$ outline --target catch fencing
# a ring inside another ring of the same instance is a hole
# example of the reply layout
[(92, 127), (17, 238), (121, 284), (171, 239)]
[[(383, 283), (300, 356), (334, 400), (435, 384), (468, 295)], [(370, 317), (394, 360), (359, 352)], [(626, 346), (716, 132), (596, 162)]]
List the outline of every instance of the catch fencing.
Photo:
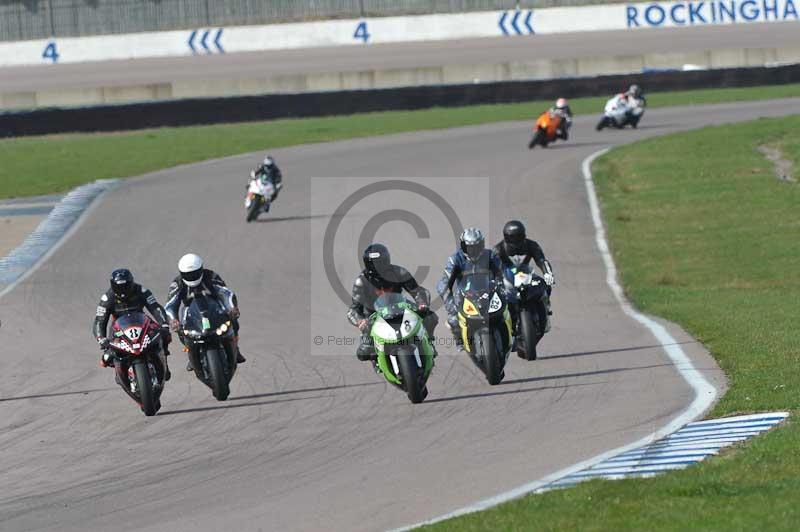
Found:
[(0, 41), (18, 41), (60, 37), (72, 37), (186, 29), (191, 28), (265, 24), (327, 19), (371, 17), (520, 9), (608, 3), (608, 0), (314, 0), (0, 0)]

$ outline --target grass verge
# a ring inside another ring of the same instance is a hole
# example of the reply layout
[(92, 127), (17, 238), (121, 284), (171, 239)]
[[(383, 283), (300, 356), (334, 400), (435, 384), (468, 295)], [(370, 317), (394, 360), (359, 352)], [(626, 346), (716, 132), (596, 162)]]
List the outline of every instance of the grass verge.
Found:
[[(78, 134), (0, 140), (0, 198), (27, 196), (63, 192), (81, 184), (104, 178), (127, 177), (201, 160), (306, 143), (321, 142), (418, 130), (447, 128), (501, 121), (532, 119), (552, 102), (538, 102), (375, 113), (336, 117), (316, 118), (177, 128), (166, 128), (114, 134)], [(650, 94), (648, 100), (651, 107), (713, 103), (800, 96), (800, 84), (778, 86), (713, 90), (703, 90)], [(582, 98), (571, 101), (575, 114), (600, 114), (605, 98)]]
[[(628, 295), (641, 310), (679, 323), (708, 347), (730, 379), (731, 387), (711, 415), (787, 410), (800, 415), (800, 329), (796, 325), (800, 298), (799, 185), (777, 180), (773, 167), (757, 149), (762, 143), (779, 148), (785, 158), (800, 164), (800, 116), (712, 128), (648, 140), (613, 150), (595, 163), (594, 175), (616, 261)], [(672, 531), (797, 530), (800, 525), (800, 424), (791, 417), (785, 426), (700, 465), (649, 479), (589, 482), (576, 487), (527, 497), (487, 511), (423, 528), (431, 531), (510, 530), (667, 530)]]

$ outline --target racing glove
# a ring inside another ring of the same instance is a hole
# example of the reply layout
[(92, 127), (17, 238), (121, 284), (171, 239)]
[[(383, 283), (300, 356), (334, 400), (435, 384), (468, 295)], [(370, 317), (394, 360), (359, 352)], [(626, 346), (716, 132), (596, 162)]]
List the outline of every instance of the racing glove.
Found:
[(172, 342), (172, 337), (171, 333), (167, 324), (164, 324), (161, 329), (163, 340), (164, 345), (167, 346)]
[(555, 284), (554, 279), (554, 277), (552, 273), (545, 273), (543, 277), (545, 282), (548, 286), (552, 286)]

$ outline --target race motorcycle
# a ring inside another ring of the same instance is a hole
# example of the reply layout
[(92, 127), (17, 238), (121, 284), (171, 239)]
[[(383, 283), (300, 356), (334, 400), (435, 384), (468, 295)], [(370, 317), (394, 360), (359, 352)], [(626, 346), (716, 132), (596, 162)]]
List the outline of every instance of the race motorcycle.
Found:
[(634, 99), (628, 98), (622, 99), (617, 95), (606, 102), (603, 116), (596, 126), (597, 132), (607, 127), (614, 127), (618, 129), (622, 129), (628, 125), (636, 129), (644, 113), (646, 104), (644, 98), (638, 98)]
[(423, 325), (423, 321), (417, 312), (417, 306), (404, 298), (401, 294), (389, 293), (379, 296), (375, 303), (375, 311), (371, 317), (371, 335), (377, 357), (377, 367), (389, 383), (405, 391), (410, 401), (416, 404), (421, 402), (429, 395), (426, 383), (434, 364), (434, 349)]
[(548, 110), (539, 116), (533, 128), (533, 136), (528, 145), (528, 149), (532, 149), (537, 145), (547, 147), (549, 143), (553, 142), (557, 139), (557, 135), (559, 128), (564, 120), (562, 116), (556, 113), (552, 113)]
[(216, 299), (206, 295), (199, 290), (195, 290), (194, 296), (188, 306), (183, 308), (181, 320), (180, 335), (197, 378), (212, 390), (213, 396), (220, 401), (226, 400), (230, 392), (229, 384), (237, 368), (236, 357), (238, 350), (231, 319), (230, 312)]
[(160, 326), (146, 314), (139, 312), (134, 312), (119, 316), (112, 324), (110, 346), (114, 356), (115, 380), (127, 394), (138, 404), (145, 416), (154, 416), (161, 407), (160, 396), (164, 388), (164, 368), (166, 368), (166, 361), (163, 349)]
[(504, 370), (512, 345), (512, 322), (507, 303), (498, 285), (490, 275), (485, 273), (472, 273), (464, 276), (459, 283), (458, 294), (460, 302), (458, 318), (464, 347), (474, 364), (483, 371), (489, 383), (493, 385), (499, 384), (504, 377)]
[(548, 297), (547, 286), (543, 278), (530, 271), (530, 267), (517, 267), (507, 268), (507, 282), (512, 283), (518, 299), (519, 307), (517, 345), (517, 353), (519, 357), (529, 361), (536, 360), (537, 356), (536, 347), (544, 335), (546, 324), (540, 323), (540, 315), (537, 308), (545, 304)]
[(258, 215), (262, 212), (269, 212), (270, 207), (270, 203), (275, 194), (276, 190), (274, 186), (270, 180), (262, 180), (256, 177), (254, 172), (250, 173), (250, 181), (247, 187), (247, 192), (244, 203), (246, 210), (246, 220), (248, 223), (257, 219)]

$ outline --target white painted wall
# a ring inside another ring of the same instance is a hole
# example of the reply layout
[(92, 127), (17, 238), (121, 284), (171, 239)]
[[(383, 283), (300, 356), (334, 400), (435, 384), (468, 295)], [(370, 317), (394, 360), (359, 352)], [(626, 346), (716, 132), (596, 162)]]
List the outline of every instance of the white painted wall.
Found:
[[(0, 66), (14, 66), (101, 61), (214, 53), (222, 53), (213, 43), (219, 34), (219, 42), (226, 53), (335, 46), (367, 46), (373, 43), (386, 43), (505, 36), (516, 38), (530, 33), (525, 24), (527, 20), (535, 33), (546, 34), (588, 31), (616, 30), (625, 31), (654, 27), (799, 21), (796, 0), (706, 0), (702, 1), (679, 1), (541, 9), (533, 11), (486, 12), (379, 18), (360, 20), (340, 20), (274, 25), (198, 29), (194, 38), (195, 52), (187, 45), (192, 31), (177, 31), (0, 43)], [(207, 31), (206, 52), (200, 41)]]

